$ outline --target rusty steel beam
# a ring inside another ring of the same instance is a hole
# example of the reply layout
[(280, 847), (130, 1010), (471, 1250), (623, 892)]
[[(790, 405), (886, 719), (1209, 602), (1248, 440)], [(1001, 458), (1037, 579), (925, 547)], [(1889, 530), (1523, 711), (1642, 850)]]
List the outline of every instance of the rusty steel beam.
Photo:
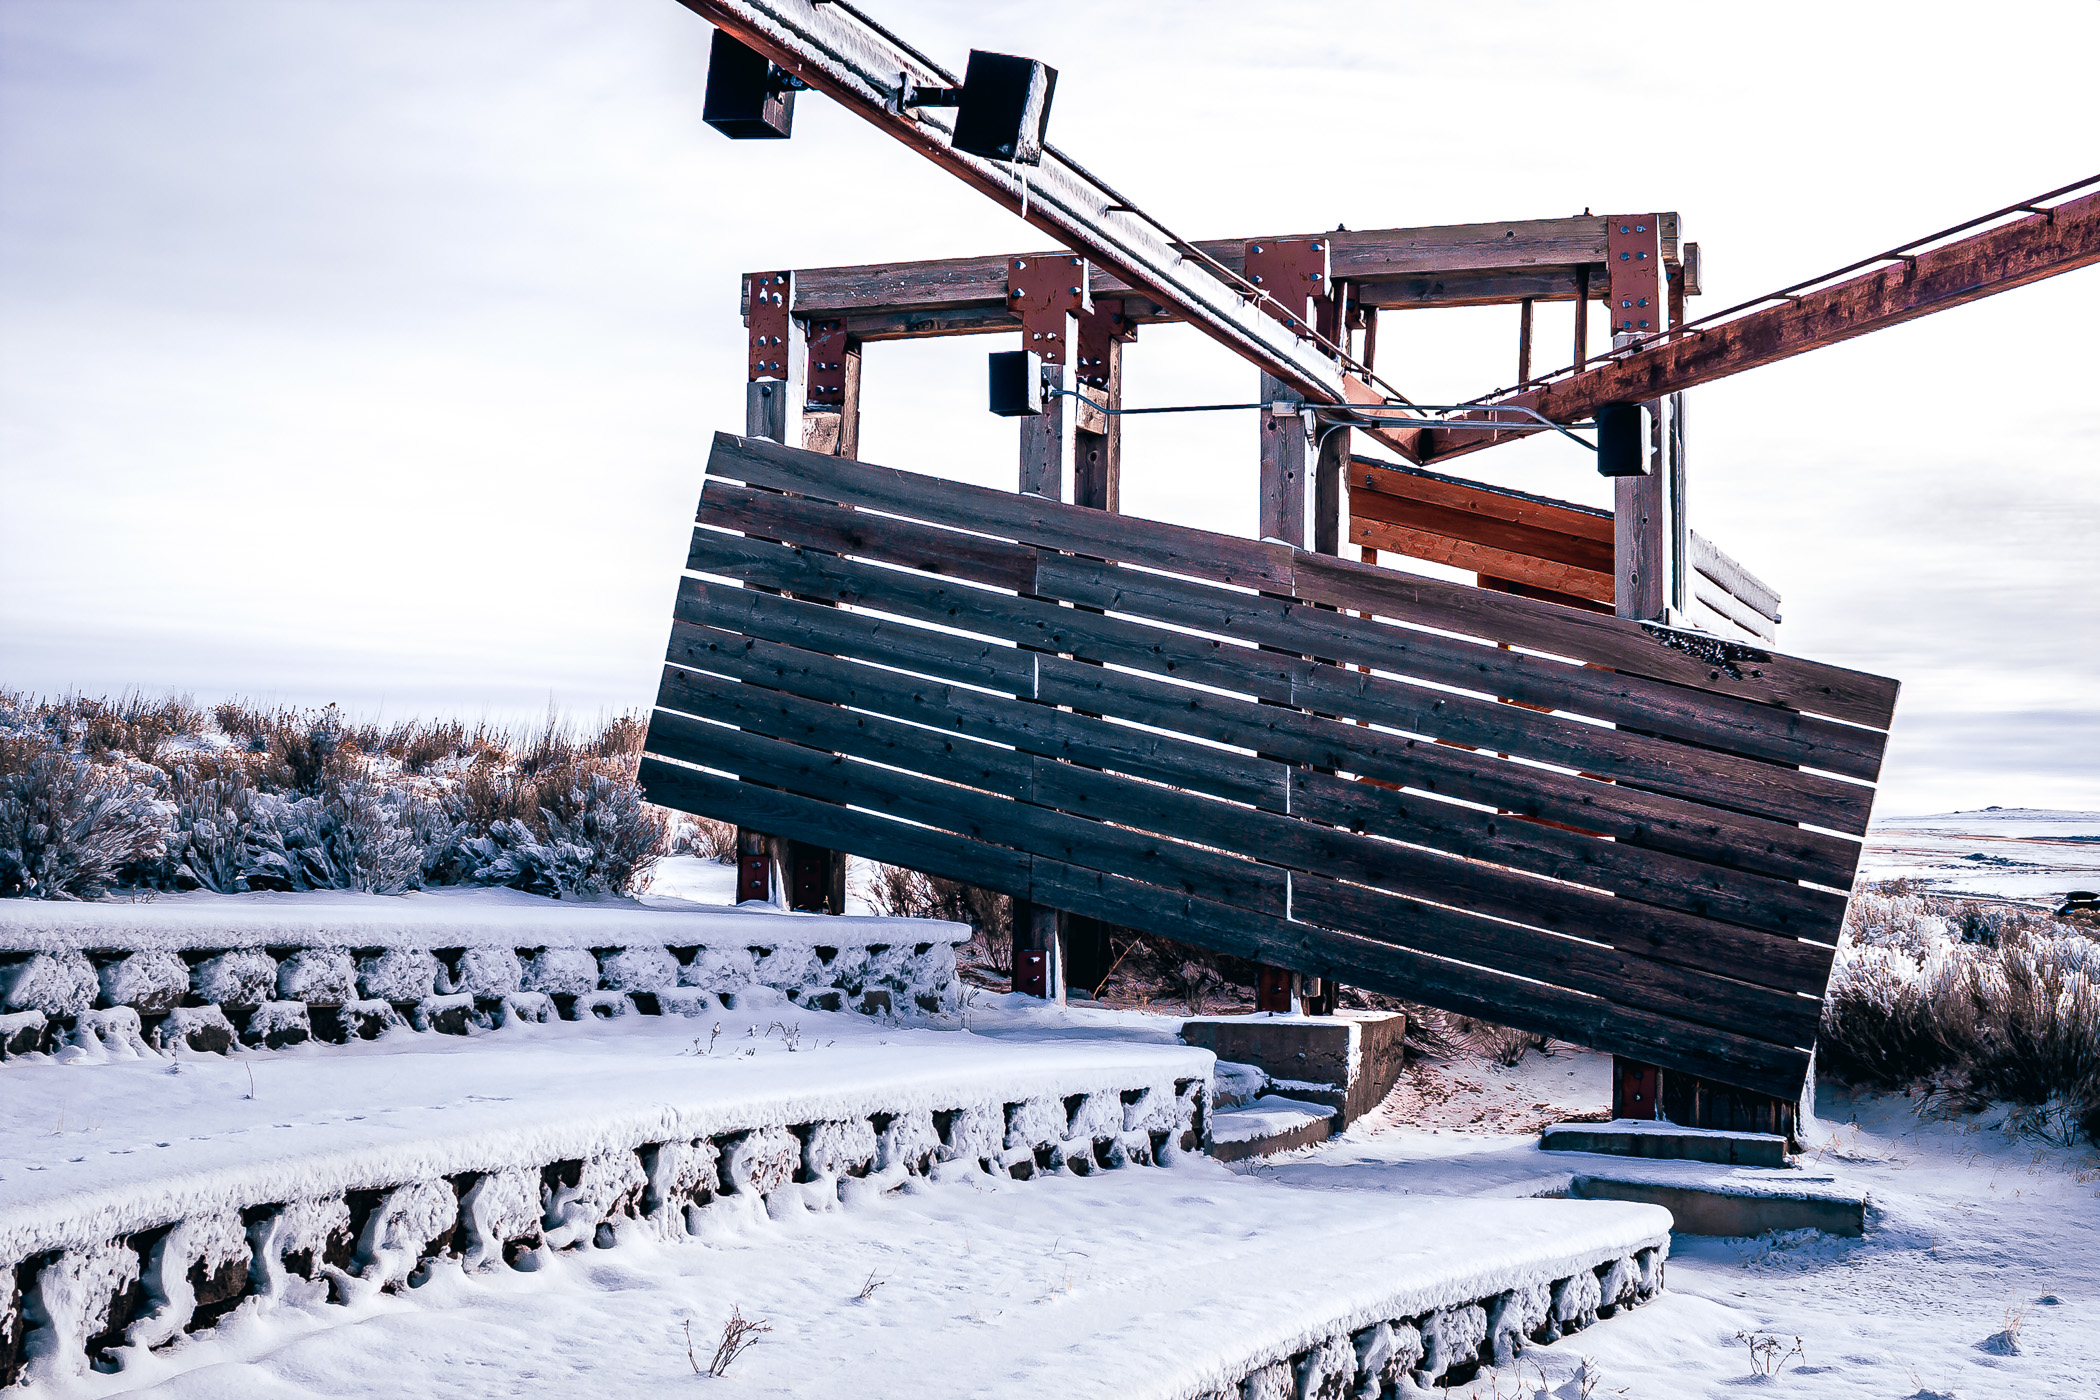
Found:
[(951, 124), (931, 110), (900, 109), (901, 89), (956, 81), (892, 36), (857, 22), (840, 7), (800, 0), (680, 0), (683, 5), (778, 65), (785, 73), (827, 96), (1043, 231), (1171, 310), (1214, 339), (1321, 405), (1344, 402), (1343, 367), (1312, 341), (1264, 314), (1257, 299), (1207, 267), (1191, 245), (1172, 238), (1115, 191), (1050, 147), (1036, 168), (990, 160), (953, 148)]
[[(1525, 390), (1480, 400), (1487, 407), (1525, 406), (1558, 423), (1580, 422), (1608, 404), (1651, 401), (1705, 383), (2100, 262), (2100, 191), (2045, 207), (2043, 201), (2099, 183), (2098, 176), (1961, 226), (2017, 214), (2015, 219), (1934, 247), (1925, 247), (1943, 233), (1865, 261), (1884, 265), (1823, 287), (1811, 282), (1667, 332), (1661, 338)], [(1421, 460), (1444, 460), (1541, 430), (1461, 431), (1431, 429), (1419, 432)]]

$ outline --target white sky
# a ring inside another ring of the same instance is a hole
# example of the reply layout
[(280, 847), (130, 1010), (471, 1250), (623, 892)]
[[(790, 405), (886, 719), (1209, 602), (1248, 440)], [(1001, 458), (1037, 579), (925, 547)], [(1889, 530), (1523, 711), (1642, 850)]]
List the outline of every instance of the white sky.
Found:
[[(727, 142), (699, 122), (709, 28), (670, 0), (0, 0), (0, 685), (33, 691), (163, 689), (345, 707), (362, 715), (596, 713), (649, 702), (709, 434), (742, 426), (740, 271), (1033, 249), (1042, 235), (816, 96), (802, 98), (791, 143)], [(881, 17), (954, 66), (972, 46), (1035, 55), (1061, 68), (1052, 139), (1195, 238), (1674, 208), (1707, 257), (1699, 314), (2093, 172), (2092, 54), (2100, 47), (2100, 3), (2070, 0), (1979, 11), (1947, 4), (1134, 4), (982, 5), (873, 0)], [(1692, 522), (1786, 595), (1783, 648), (1904, 680), (1881, 812), (2024, 804), (2100, 808), (2100, 614), (2092, 544), (2100, 518), (2100, 404), (2093, 387), (2100, 270), (2087, 270), (1692, 392)], [(864, 458), (1010, 486), (1014, 427), (982, 411), (982, 359), (1003, 337), (870, 348)], [(1133, 422), (1126, 447), (1126, 510), (1251, 534), (1256, 450), (1249, 418)], [(1379, 368), (1419, 399), (1469, 396), (1512, 377), (1515, 309), (1388, 316)], [(1183, 328), (1148, 328), (1127, 361), (1131, 404), (1251, 399), (1253, 372)], [(1542, 440), (1468, 457), (1461, 472), (1605, 505), (1587, 454)], [(1539, 363), (1564, 363), (1568, 309), (1541, 313)]]

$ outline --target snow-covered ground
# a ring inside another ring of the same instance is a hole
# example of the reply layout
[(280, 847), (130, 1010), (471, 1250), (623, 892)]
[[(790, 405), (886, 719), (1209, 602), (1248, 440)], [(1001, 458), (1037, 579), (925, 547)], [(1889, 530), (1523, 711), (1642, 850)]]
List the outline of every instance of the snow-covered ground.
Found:
[(2073, 889), (2100, 890), (2100, 812), (1990, 807), (1980, 811), (1876, 819), (1867, 835), (1861, 870), (1871, 880), (1908, 879), (1924, 894), (2017, 900), (2054, 908)]

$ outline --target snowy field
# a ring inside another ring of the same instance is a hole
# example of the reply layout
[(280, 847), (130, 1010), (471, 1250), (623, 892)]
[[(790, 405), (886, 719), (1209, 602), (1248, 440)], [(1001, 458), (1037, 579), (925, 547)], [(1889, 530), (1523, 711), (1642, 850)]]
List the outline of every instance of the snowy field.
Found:
[(1876, 819), (1867, 836), (1861, 869), (1870, 880), (1908, 879), (1924, 894), (2015, 900), (2054, 908), (2073, 889), (2100, 890), (2100, 812), (1998, 808), (1979, 811)]

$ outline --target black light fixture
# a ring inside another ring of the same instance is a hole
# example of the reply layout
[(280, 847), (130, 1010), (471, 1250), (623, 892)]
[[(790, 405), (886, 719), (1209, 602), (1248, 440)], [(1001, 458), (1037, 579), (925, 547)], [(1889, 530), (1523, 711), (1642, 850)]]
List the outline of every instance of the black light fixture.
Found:
[(720, 28), (714, 31), (703, 108), (703, 121), (732, 139), (786, 139), (791, 135), (794, 93), (801, 84), (777, 68), (767, 58)]
[(993, 352), (989, 357), (989, 407), (993, 414), (1006, 417), (1035, 416), (1043, 411), (1043, 379), (1041, 359), (1034, 351)]
[(1635, 477), (1649, 474), (1649, 457), (1644, 440), (1642, 408), (1637, 402), (1605, 405), (1596, 412), (1598, 471), (1604, 477)]
[(951, 143), (953, 148), (989, 159), (1038, 166), (1042, 159), (1047, 123), (1057, 77), (1056, 70), (1034, 59), (971, 50), (959, 98), (957, 119)]

